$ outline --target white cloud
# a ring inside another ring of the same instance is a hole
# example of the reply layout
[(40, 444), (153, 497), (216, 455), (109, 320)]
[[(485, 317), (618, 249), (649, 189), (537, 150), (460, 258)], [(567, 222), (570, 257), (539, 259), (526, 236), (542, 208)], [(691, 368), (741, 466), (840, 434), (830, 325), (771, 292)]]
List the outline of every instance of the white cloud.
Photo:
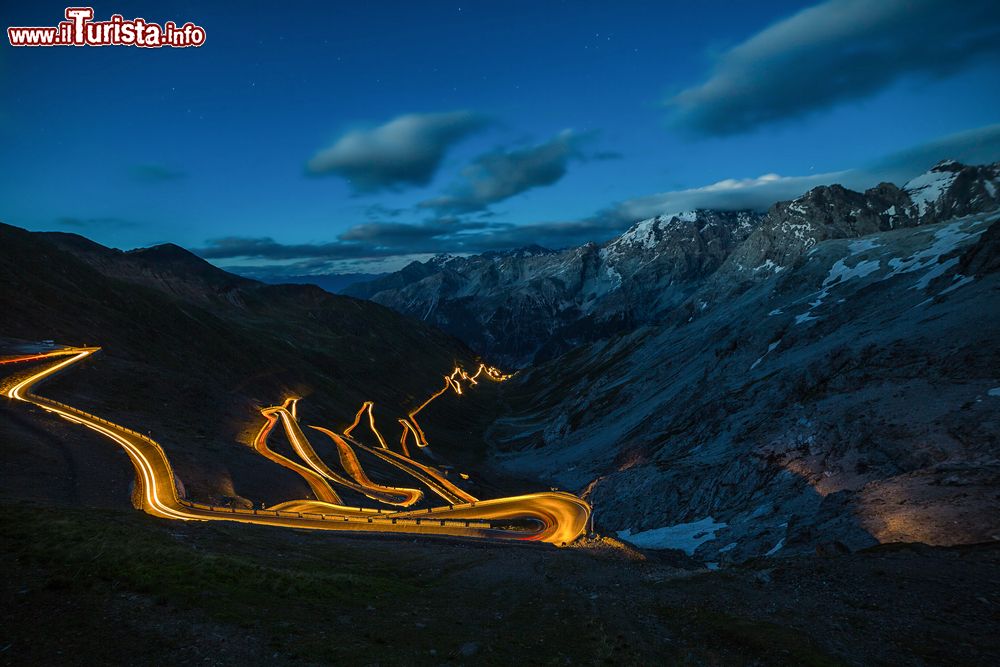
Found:
[(708, 80), (680, 92), (671, 101), (679, 125), (704, 135), (724, 135), (748, 131), (765, 124), (801, 116), (847, 101), (872, 95), (907, 75), (941, 79), (985, 57), (995, 57), (1000, 48), (1000, 5), (994, 0), (827, 0), (776, 23), (720, 55)]
[(633, 221), (658, 215), (663, 213), (684, 211), (702, 208), (729, 210), (751, 209), (762, 210), (779, 200), (794, 198), (813, 187), (841, 181), (848, 172), (832, 172), (809, 176), (786, 176), (770, 173), (755, 178), (725, 179), (702, 187), (672, 191), (626, 200), (614, 209), (619, 216)]
[(407, 185), (426, 185), (432, 179), (449, 147), (488, 124), (481, 116), (467, 111), (456, 111), (444, 113), (410, 114), (401, 116), (373, 129), (352, 131), (343, 135), (331, 146), (318, 152), (307, 164), (308, 170), (315, 174), (335, 174), (346, 178), (356, 190), (364, 192)]
[(1000, 123), (954, 134), (892, 154), (860, 168), (802, 176), (786, 176), (770, 173), (754, 178), (726, 179), (701, 187), (665, 192), (626, 200), (613, 207), (608, 214), (629, 223), (661, 214), (703, 208), (726, 210), (754, 209), (764, 210), (777, 201), (793, 199), (814, 187), (836, 183), (855, 190), (863, 190), (883, 182), (891, 182), (898, 185), (927, 170), (941, 159), (954, 159), (966, 164), (981, 164), (1000, 160)]

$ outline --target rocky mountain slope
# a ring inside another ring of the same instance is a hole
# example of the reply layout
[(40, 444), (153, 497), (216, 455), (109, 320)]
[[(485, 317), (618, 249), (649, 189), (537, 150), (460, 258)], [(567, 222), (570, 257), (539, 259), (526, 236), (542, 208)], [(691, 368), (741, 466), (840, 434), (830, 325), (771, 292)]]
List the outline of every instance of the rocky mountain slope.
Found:
[[(311, 286), (267, 285), (226, 273), (179, 247), (168, 245), (126, 252), (107, 248), (75, 235), (34, 233), (0, 224), (0, 304), (4, 305), (0, 337), (103, 346), (102, 355), (45, 385), (45, 394), (150, 433), (162, 443), (192, 499), (218, 503), (274, 502), (310, 496), (300, 478), (251, 451), (247, 445), (261, 424), (260, 407), (276, 404), (291, 395), (302, 396), (301, 410), (312, 422), (342, 429), (365, 400), (373, 400), (386, 436), (399, 440), (397, 417), (439, 388), (442, 376), (457, 363), (472, 367), (476, 357), (455, 338), (411, 321), (379, 305), (330, 294)], [(1, 406), (0, 441), (4, 443), (3, 492), (9, 496), (127, 503), (131, 470), (128, 462), (108, 445), (56, 420), (29, 419), (22, 406)], [(462, 401), (438, 405), (426, 415), (439, 454), (447, 454), (449, 443), (462, 443), (459, 452), (468, 452), (469, 430), (491, 402), (487, 387)]]
[[(586, 491), (595, 506), (597, 523), (641, 545), (682, 548), (708, 562), (900, 541), (946, 544), (1000, 540), (1000, 254), (997, 165), (971, 169), (948, 162), (901, 189), (885, 185), (862, 194), (835, 187), (817, 189), (792, 202), (777, 203), (749, 236), (665, 323), (582, 346), (552, 362), (523, 371), (509, 390), (510, 414), (495, 423), (491, 435), (503, 465), (548, 476), (557, 484)], [(937, 196), (920, 199), (931, 188)]]
[(686, 301), (700, 282), (713, 273), (759, 222), (762, 216), (749, 212), (699, 211), (662, 216), (641, 222), (613, 242), (600, 246), (594, 243), (558, 252), (537, 247), (468, 257), (440, 256), (371, 282), (352, 285), (344, 293), (367, 298), (446, 330), (507, 367), (520, 367), (531, 362), (553, 358), (579, 344), (634, 329), (653, 320)]
[(998, 201), (996, 165), (976, 168), (946, 160), (902, 188), (886, 183), (860, 194), (838, 186), (817, 188), (796, 201), (776, 203), (767, 214), (702, 210), (664, 215), (639, 222), (621, 236), (601, 246), (590, 244), (561, 251), (534, 248), (464, 257), (440, 256), (371, 282), (352, 285), (345, 293), (370, 299), (444, 329), (511, 368), (552, 359), (577, 345), (664, 321), (708, 283), (721, 293), (793, 265), (813, 245), (823, 240), (936, 222), (970, 212), (987, 210)]
[[(543, 361), (521, 372), (504, 390), (508, 408), (489, 433), (500, 465), (585, 493), (595, 506), (597, 525), (641, 545), (681, 548), (709, 563), (903, 540), (947, 544), (1000, 539), (1000, 257), (1000, 164), (970, 167), (947, 161), (901, 187), (884, 183), (861, 194), (838, 186), (816, 188), (793, 201), (776, 203), (765, 215), (700, 212), (644, 220), (606, 246), (433, 260), (386, 279), (372, 298), (406, 312), (417, 312), (461, 336), (470, 317), (488, 324), (515, 304), (529, 329), (513, 329), (517, 341), (505, 348), (498, 333), (484, 348), (512, 359)], [(546, 363), (547, 352), (575, 342), (579, 345)]]

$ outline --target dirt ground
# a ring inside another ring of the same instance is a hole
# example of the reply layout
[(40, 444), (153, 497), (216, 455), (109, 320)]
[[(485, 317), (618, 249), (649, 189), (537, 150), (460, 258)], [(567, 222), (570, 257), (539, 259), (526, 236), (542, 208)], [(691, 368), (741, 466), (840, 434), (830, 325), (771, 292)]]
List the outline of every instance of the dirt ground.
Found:
[(950, 548), (895, 544), (853, 554), (763, 560), (719, 571), (699, 570), (680, 554), (634, 552), (608, 540), (590, 540), (574, 548), (432, 539), (369, 538), (220, 523), (179, 523), (155, 519), (131, 510), (58, 507), (7, 500), (0, 514), (3, 577), (0, 661), (4, 664), (384, 664), (832, 664), (983, 665), (1000, 663), (1000, 544)]

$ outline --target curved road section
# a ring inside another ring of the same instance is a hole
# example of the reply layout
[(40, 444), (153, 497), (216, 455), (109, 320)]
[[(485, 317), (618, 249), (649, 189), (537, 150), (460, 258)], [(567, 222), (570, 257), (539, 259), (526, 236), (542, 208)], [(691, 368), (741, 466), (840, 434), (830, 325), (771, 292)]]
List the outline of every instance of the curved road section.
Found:
[[(370, 451), (388, 455), (401, 468), (411, 468), (442, 488), (434, 490), (453, 499), (448, 506), (420, 510), (386, 511), (380, 508), (345, 507), (327, 482), (328, 478), (313, 468), (300, 465), (267, 449), (267, 435), (280, 418), (288, 428), (294, 420), (294, 402), (265, 415), (268, 421), (255, 441), (255, 448), (270, 459), (304, 476), (318, 500), (294, 500), (263, 510), (220, 508), (179, 498), (172, 468), (162, 447), (152, 438), (79, 409), (32, 393), (32, 387), (100, 351), (98, 347), (76, 348), (70, 347), (45, 353), (2, 358), (0, 365), (49, 360), (54, 362), (13, 382), (3, 393), (11, 399), (26, 402), (100, 434), (123, 448), (135, 467), (140, 508), (151, 515), (173, 520), (220, 520), (319, 530), (442, 535), (470, 538), (491, 538), (540, 541), (566, 545), (584, 532), (590, 512), (589, 504), (569, 493), (545, 492), (505, 498), (454, 503), (470, 497), (446, 480), (436, 470), (384, 449), (364, 448)], [(356, 476), (350, 486), (364, 486)], [(490, 369), (491, 379), (500, 377)], [(301, 433), (297, 426), (291, 430)]]

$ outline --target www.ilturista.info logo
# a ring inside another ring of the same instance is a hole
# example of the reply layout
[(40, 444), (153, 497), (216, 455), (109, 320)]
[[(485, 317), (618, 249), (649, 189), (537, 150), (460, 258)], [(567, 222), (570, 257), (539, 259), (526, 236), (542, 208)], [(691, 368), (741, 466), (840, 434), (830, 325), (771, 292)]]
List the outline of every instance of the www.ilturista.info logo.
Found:
[(162, 25), (148, 22), (144, 18), (124, 19), (122, 15), (114, 14), (106, 21), (93, 21), (94, 11), (92, 7), (70, 7), (65, 9), (65, 20), (54, 27), (7, 27), (10, 44), (15, 47), (70, 46), (134, 46), (146, 48), (173, 47), (201, 47), (207, 38), (205, 29), (190, 22), (178, 27), (174, 21), (168, 21)]

